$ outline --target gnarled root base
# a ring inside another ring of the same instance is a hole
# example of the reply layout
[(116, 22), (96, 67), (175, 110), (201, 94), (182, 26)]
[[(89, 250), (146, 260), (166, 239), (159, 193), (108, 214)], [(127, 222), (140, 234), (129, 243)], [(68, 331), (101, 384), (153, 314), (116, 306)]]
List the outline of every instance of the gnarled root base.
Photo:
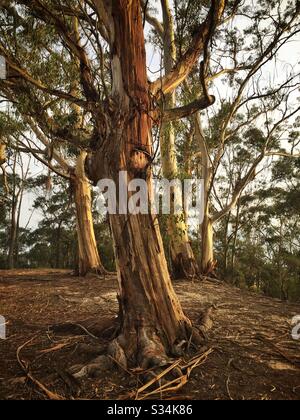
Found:
[[(174, 344), (172, 349), (167, 353), (162, 341), (153, 328), (145, 327), (139, 327), (138, 331), (134, 330), (121, 334), (110, 343), (107, 349), (107, 353), (98, 357), (85, 366), (74, 366), (71, 371), (75, 378), (82, 378), (86, 376), (93, 377), (98, 377), (110, 370), (115, 366), (120, 368), (124, 371), (128, 371), (133, 367), (146, 382), (154, 378), (168, 367), (173, 364), (175, 360), (184, 356), (191, 356), (201, 349), (205, 343), (206, 339), (206, 334), (204, 334), (208, 325), (208, 316), (203, 316), (204, 324), (194, 328), (190, 327), (186, 339), (179, 340)], [(163, 380), (173, 379), (183, 374), (178, 366), (171, 369), (168, 375)]]
[(210, 260), (207, 264), (203, 264), (202, 262), (202, 276), (206, 277), (207, 276), (214, 278), (217, 278), (216, 272), (217, 268), (217, 261), (215, 260)]
[(178, 254), (172, 261), (172, 277), (175, 279), (183, 279), (183, 278), (187, 279), (192, 280), (200, 276), (200, 271), (197, 263), (195, 259), (187, 256), (182, 255), (184, 254)]
[[(133, 330), (130, 334), (122, 335), (124, 334), (119, 335), (116, 339), (111, 342), (108, 348), (108, 352), (117, 363), (125, 369), (131, 366), (139, 366), (143, 371), (151, 368), (164, 366), (169, 362), (163, 345), (160, 339), (152, 329), (144, 327), (140, 327), (138, 331), (134, 334)], [(132, 337), (130, 343), (130, 337)]]

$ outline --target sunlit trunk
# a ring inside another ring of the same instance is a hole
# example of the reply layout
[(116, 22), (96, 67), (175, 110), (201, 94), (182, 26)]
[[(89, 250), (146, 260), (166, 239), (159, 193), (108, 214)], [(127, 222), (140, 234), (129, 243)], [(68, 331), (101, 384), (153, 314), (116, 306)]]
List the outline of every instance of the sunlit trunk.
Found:
[(240, 223), (240, 211), (241, 203), (239, 199), (237, 207), (237, 211), (235, 225), (233, 237), (232, 253), (231, 264), (232, 273), (233, 273), (235, 269), (236, 255), (236, 249), (238, 236), (238, 232)]
[[(167, 219), (167, 232), (169, 240), (171, 263), (173, 276), (176, 278), (192, 278), (196, 276), (199, 270), (194, 255), (189, 239), (188, 232), (188, 228), (184, 212), (182, 209), (182, 213), (174, 215), (169, 215)], [(178, 177), (176, 157), (174, 128), (171, 123), (163, 126), (160, 140), (161, 142), (161, 155), (163, 176), (170, 181)], [(171, 208), (183, 208), (183, 203), (177, 201), (180, 199), (180, 195), (173, 190)]]
[(229, 227), (231, 213), (229, 213), (226, 218), (224, 230), (223, 249), (223, 272), (225, 276), (228, 270), (229, 249), (230, 245), (230, 237), (228, 237)]
[(74, 198), (76, 209), (77, 232), (79, 257), (78, 274), (82, 276), (86, 275), (90, 271), (101, 274), (105, 273), (105, 269), (102, 265), (97, 246), (93, 223), (92, 208), (91, 189), (90, 184), (84, 173), (84, 162), (87, 154), (83, 151), (78, 158), (74, 177), (73, 178)]
[[(199, 271), (189, 239), (188, 234), (188, 228), (183, 210), (181, 215), (175, 216), (170, 215), (167, 220), (167, 226), (170, 248), (170, 254), (173, 276), (176, 278), (193, 278)], [(162, 125), (160, 140), (162, 169), (163, 177), (169, 180), (177, 179), (178, 175), (175, 140), (176, 135), (173, 123), (171, 122)], [(173, 20), (170, 11), (168, 0), (162, 1), (164, 27), (165, 29), (163, 37), (164, 49), (164, 66), (167, 74), (171, 71), (176, 61), (176, 51)], [(167, 94), (164, 98), (164, 106), (168, 109), (176, 108), (175, 92), (171, 94)], [(183, 203), (172, 203), (176, 206), (183, 207)], [(174, 194), (174, 201), (178, 196)]]
[(8, 263), (8, 268), (11, 269), (15, 268), (15, 251), (16, 247), (17, 229), (17, 220), (16, 216), (17, 208), (16, 198), (14, 196), (11, 211), (11, 220), (10, 229), (9, 242)]
[(214, 272), (216, 265), (214, 257), (214, 248), (213, 221), (210, 212), (210, 202), (209, 198), (212, 175), (212, 171), (210, 159), (201, 123), (200, 114), (197, 114), (195, 118), (195, 134), (201, 157), (201, 166), (200, 170), (204, 183), (204, 215), (201, 230), (201, 270), (202, 274), (207, 275)]
[(6, 146), (4, 144), (0, 143), (0, 166), (4, 164), (6, 161)]
[(211, 218), (207, 208), (204, 218), (201, 229), (202, 234), (201, 253), (201, 270), (203, 274), (210, 274), (214, 272), (215, 268), (214, 250), (213, 245), (213, 226)]
[(17, 222), (18, 198), (19, 195), (17, 191), (16, 178), (16, 172), (17, 156), (15, 154), (13, 164), (13, 175), (12, 198), (11, 204), (10, 223), (9, 233), (8, 254), (8, 268), (11, 269), (15, 268), (15, 252), (16, 248), (17, 230), (18, 229)]

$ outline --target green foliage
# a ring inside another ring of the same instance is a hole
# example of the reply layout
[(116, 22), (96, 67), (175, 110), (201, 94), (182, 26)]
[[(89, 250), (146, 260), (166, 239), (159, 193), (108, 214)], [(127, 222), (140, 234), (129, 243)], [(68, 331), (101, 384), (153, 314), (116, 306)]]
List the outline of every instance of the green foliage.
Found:
[[(284, 300), (300, 301), (300, 222), (299, 218), (300, 210), (300, 180), (297, 160), (281, 158), (276, 160), (275, 165), (273, 166), (271, 183), (268, 188), (261, 188), (263, 180), (256, 180), (256, 192), (245, 196), (238, 202), (239, 214), (235, 211), (230, 215), (228, 220), (219, 224), (216, 236), (217, 244), (217, 250), (220, 272), (229, 282), (241, 287), (246, 287), (261, 293)], [(234, 241), (234, 234), (238, 228), (236, 241)]]

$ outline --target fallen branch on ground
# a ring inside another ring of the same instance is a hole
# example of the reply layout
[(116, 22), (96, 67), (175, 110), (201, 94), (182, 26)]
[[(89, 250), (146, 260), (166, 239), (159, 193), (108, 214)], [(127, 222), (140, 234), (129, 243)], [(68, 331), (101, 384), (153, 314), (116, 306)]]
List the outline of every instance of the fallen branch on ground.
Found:
[(97, 337), (89, 331), (82, 325), (77, 323), (69, 322), (65, 322), (67, 323), (53, 325), (50, 327), (48, 328), (52, 331), (57, 332), (68, 332), (70, 331), (70, 327), (76, 327), (80, 329), (86, 333), (89, 336), (94, 339), (99, 340), (99, 338)]
[(45, 385), (43, 384), (32, 375), (29, 369), (29, 364), (21, 359), (20, 354), (23, 349), (29, 344), (33, 342), (36, 337), (33, 337), (22, 345), (18, 347), (16, 357), (17, 355), (17, 360), (20, 366), (29, 380), (41, 390), (42, 390), (45, 395), (51, 400), (64, 400), (65, 398), (47, 389)]

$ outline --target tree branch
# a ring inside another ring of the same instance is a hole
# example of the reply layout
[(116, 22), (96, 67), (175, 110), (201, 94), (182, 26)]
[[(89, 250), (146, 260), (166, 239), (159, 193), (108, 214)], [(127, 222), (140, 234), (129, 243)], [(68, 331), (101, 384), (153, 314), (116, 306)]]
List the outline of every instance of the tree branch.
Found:
[(173, 92), (186, 78), (190, 73), (202, 53), (208, 38), (210, 39), (213, 34), (215, 29), (223, 14), (225, 6), (225, 0), (212, 0), (212, 5), (207, 16), (205, 22), (201, 24), (191, 43), (190, 47), (186, 52), (181, 59), (170, 73), (150, 84), (150, 89), (153, 95), (157, 96), (158, 94), (163, 95)]
[[(24, 69), (9, 55), (7, 49), (6, 51), (0, 43), (0, 54), (5, 57), (6, 61), (8, 65), (8, 80), (19, 78), (29, 83), (38, 89), (44, 92), (49, 94), (60, 98), (72, 103), (75, 103), (80, 106), (84, 108), (88, 108), (88, 102), (82, 100), (74, 96), (69, 93), (63, 92), (59, 90), (50, 88), (46, 86), (40, 81), (36, 79), (31, 75)], [(12, 84), (20, 85), (19, 81), (12, 81)], [(6, 82), (5, 80), (1, 82)]]
[(233, 193), (232, 198), (229, 204), (225, 206), (222, 210), (214, 215), (213, 215), (212, 219), (213, 223), (215, 223), (219, 221), (235, 207), (242, 193), (248, 184), (254, 179), (256, 174), (255, 173), (258, 166), (261, 163), (265, 156), (265, 152), (262, 152), (255, 160), (248, 172), (240, 181), (237, 185)]
[(203, 97), (190, 103), (188, 105), (176, 108), (165, 110), (162, 112), (162, 116), (163, 122), (169, 122), (173, 121), (190, 116), (201, 110), (205, 109), (212, 105), (215, 101), (215, 97), (210, 95), (207, 99), (207, 97)]
[(161, 39), (163, 39), (164, 35), (164, 28), (162, 23), (156, 18), (150, 15), (150, 14), (147, 10), (146, 6), (146, 2), (143, 0), (141, 0), (141, 6), (144, 12), (144, 15), (146, 20), (155, 30)]
[[(70, 179), (70, 175), (68, 173), (64, 172), (61, 171), (52, 165), (48, 160), (44, 159), (40, 156), (40, 152), (37, 153), (36, 150), (31, 148), (24, 143), (19, 139), (14, 136), (13, 136), (17, 142), (21, 144), (24, 148), (29, 150), (33, 157), (58, 175), (64, 178), (69, 180)], [(27, 139), (26, 139), (27, 141), (29, 140)], [(24, 135), (23, 136), (26, 138)]]
[(99, 94), (94, 85), (94, 79), (92, 74), (91, 65), (86, 52), (80, 44), (80, 40), (76, 36), (72, 36), (68, 28), (60, 17), (46, 6), (41, 0), (18, 0), (18, 3), (22, 4), (30, 8), (31, 11), (46, 23), (54, 26), (66, 45), (79, 61), (80, 65), (81, 83), (87, 99), (96, 103), (99, 99)]
[(271, 151), (266, 153), (266, 156), (277, 156), (281, 157), (296, 158), (300, 158), (300, 153), (294, 154), (289, 153), (285, 152), (275, 151)]

